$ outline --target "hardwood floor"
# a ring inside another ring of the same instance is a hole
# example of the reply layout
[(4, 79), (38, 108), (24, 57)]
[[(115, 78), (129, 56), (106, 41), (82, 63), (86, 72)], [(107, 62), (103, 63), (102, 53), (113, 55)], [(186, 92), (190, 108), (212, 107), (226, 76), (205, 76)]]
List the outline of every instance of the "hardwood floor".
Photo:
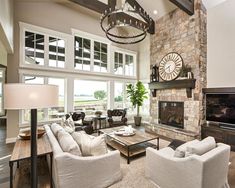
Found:
[(0, 125), (0, 187), (2, 188), (9, 187), (9, 164), (8, 164), (10, 157), (11, 154), (14, 146), (14, 144), (5, 144), (6, 134), (6, 126), (2, 125)]
[[(0, 187), (3, 188), (9, 188), (9, 167), (8, 163), (14, 146), (14, 144), (5, 144), (6, 131), (6, 127), (1, 125), (0, 126)], [(30, 183), (29, 178), (30, 180), (29, 165), (30, 161), (22, 161), (20, 164), (20, 168), (15, 170), (17, 171), (16, 172), (14, 182), (14, 188), (28, 188), (30, 187)], [(50, 186), (49, 176), (48, 169), (45, 159), (46, 158), (42, 158), (38, 160), (39, 165), (38, 169), (39, 179), (39, 188), (49, 188)], [(231, 152), (230, 160), (231, 164), (229, 167), (229, 173), (228, 177), (230, 186), (230, 188), (235, 188), (235, 152)]]

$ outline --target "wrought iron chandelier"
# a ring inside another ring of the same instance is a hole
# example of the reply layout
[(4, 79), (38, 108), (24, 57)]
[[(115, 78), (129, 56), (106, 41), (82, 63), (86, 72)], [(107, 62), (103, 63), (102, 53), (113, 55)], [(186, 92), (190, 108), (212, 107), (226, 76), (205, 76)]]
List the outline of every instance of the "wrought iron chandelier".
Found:
[(155, 27), (153, 26), (154, 21), (152, 19), (142, 7), (134, 0), (126, 0), (124, 4), (119, 8), (115, 7), (111, 8), (111, 7), (104, 11), (104, 12), (101, 17), (100, 22), (102, 30), (105, 32), (107, 38), (111, 41), (120, 44), (134, 44), (140, 42), (145, 39), (146, 36), (150, 29), (150, 27)]

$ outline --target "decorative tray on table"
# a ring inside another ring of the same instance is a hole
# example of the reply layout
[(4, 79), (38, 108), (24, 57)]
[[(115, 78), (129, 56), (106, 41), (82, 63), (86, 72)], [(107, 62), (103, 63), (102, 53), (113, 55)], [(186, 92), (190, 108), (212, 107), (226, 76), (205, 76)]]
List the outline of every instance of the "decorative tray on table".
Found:
[(122, 136), (132, 136), (136, 134), (134, 131), (130, 132), (126, 132), (124, 129), (120, 129), (120, 130), (114, 132), (115, 135)]
[[(25, 130), (21, 130), (19, 134), (19, 137), (24, 140), (30, 140), (31, 136), (31, 130), (29, 129), (23, 129)], [(38, 128), (37, 131), (37, 137), (40, 138), (45, 134), (45, 129), (43, 128)]]

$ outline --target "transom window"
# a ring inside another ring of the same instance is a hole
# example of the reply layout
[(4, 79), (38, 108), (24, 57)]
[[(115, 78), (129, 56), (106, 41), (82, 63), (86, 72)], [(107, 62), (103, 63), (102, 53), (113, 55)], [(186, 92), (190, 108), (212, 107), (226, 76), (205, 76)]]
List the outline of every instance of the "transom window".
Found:
[(44, 65), (44, 53), (45, 53), (44, 49), (44, 45), (45, 39), (44, 35), (39, 34), (31, 32), (26, 31), (25, 34), (25, 63), (28, 64), (40, 65)]
[(49, 37), (49, 66), (53, 67), (57, 67), (64, 68), (65, 66), (65, 41), (61, 39), (52, 37)]
[(53, 37), (48, 35), (40, 34), (33, 32), (29, 31), (25, 31), (24, 40), (25, 38), (25, 48), (24, 46), (25, 55), (24, 60), (25, 64), (35, 65), (48, 66), (50, 67), (65, 68), (65, 59), (66, 61), (65, 54), (65, 45), (65, 40), (57, 37)]
[(114, 69), (115, 74), (121, 74), (122, 76), (124, 67), (123, 62), (123, 54), (121, 53), (115, 52), (115, 60), (114, 64), (115, 62)]
[(91, 41), (89, 39), (83, 38), (76, 36), (75, 37), (75, 63), (74, 65), (75, 69), (90, 71), (91, 69)]
[(120, 52), (114, 52), (114, 73), (116, 74), (128, 76), (135, 76), (134, 61), (135, 63), (134, 55)]
[(107, 44), (102, 43), (100, 42), (96, 42), (95, 40), (94, 45), (94, 71), (99, 72), (107, 72), (108, 62), (108, 48)]

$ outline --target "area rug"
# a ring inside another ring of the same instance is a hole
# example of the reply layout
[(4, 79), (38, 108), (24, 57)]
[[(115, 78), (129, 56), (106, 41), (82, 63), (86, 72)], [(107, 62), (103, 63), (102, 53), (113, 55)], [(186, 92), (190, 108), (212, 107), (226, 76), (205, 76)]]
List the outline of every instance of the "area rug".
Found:
[[(121, 169), (123, 177), (122, 180), (111, 186), (108, 188), (158, 188), (158, 186), (154, 185), (150, 180), (145, 177), (145, 156), (142, 156), (131, 160), (130, 164), (127, 164), (127, 160), (123, 157), (121, 157)], [(169, 143), (169, 142), (162, 140), (160, 140), (160, 148), (162, 148), (166, 147)]]

